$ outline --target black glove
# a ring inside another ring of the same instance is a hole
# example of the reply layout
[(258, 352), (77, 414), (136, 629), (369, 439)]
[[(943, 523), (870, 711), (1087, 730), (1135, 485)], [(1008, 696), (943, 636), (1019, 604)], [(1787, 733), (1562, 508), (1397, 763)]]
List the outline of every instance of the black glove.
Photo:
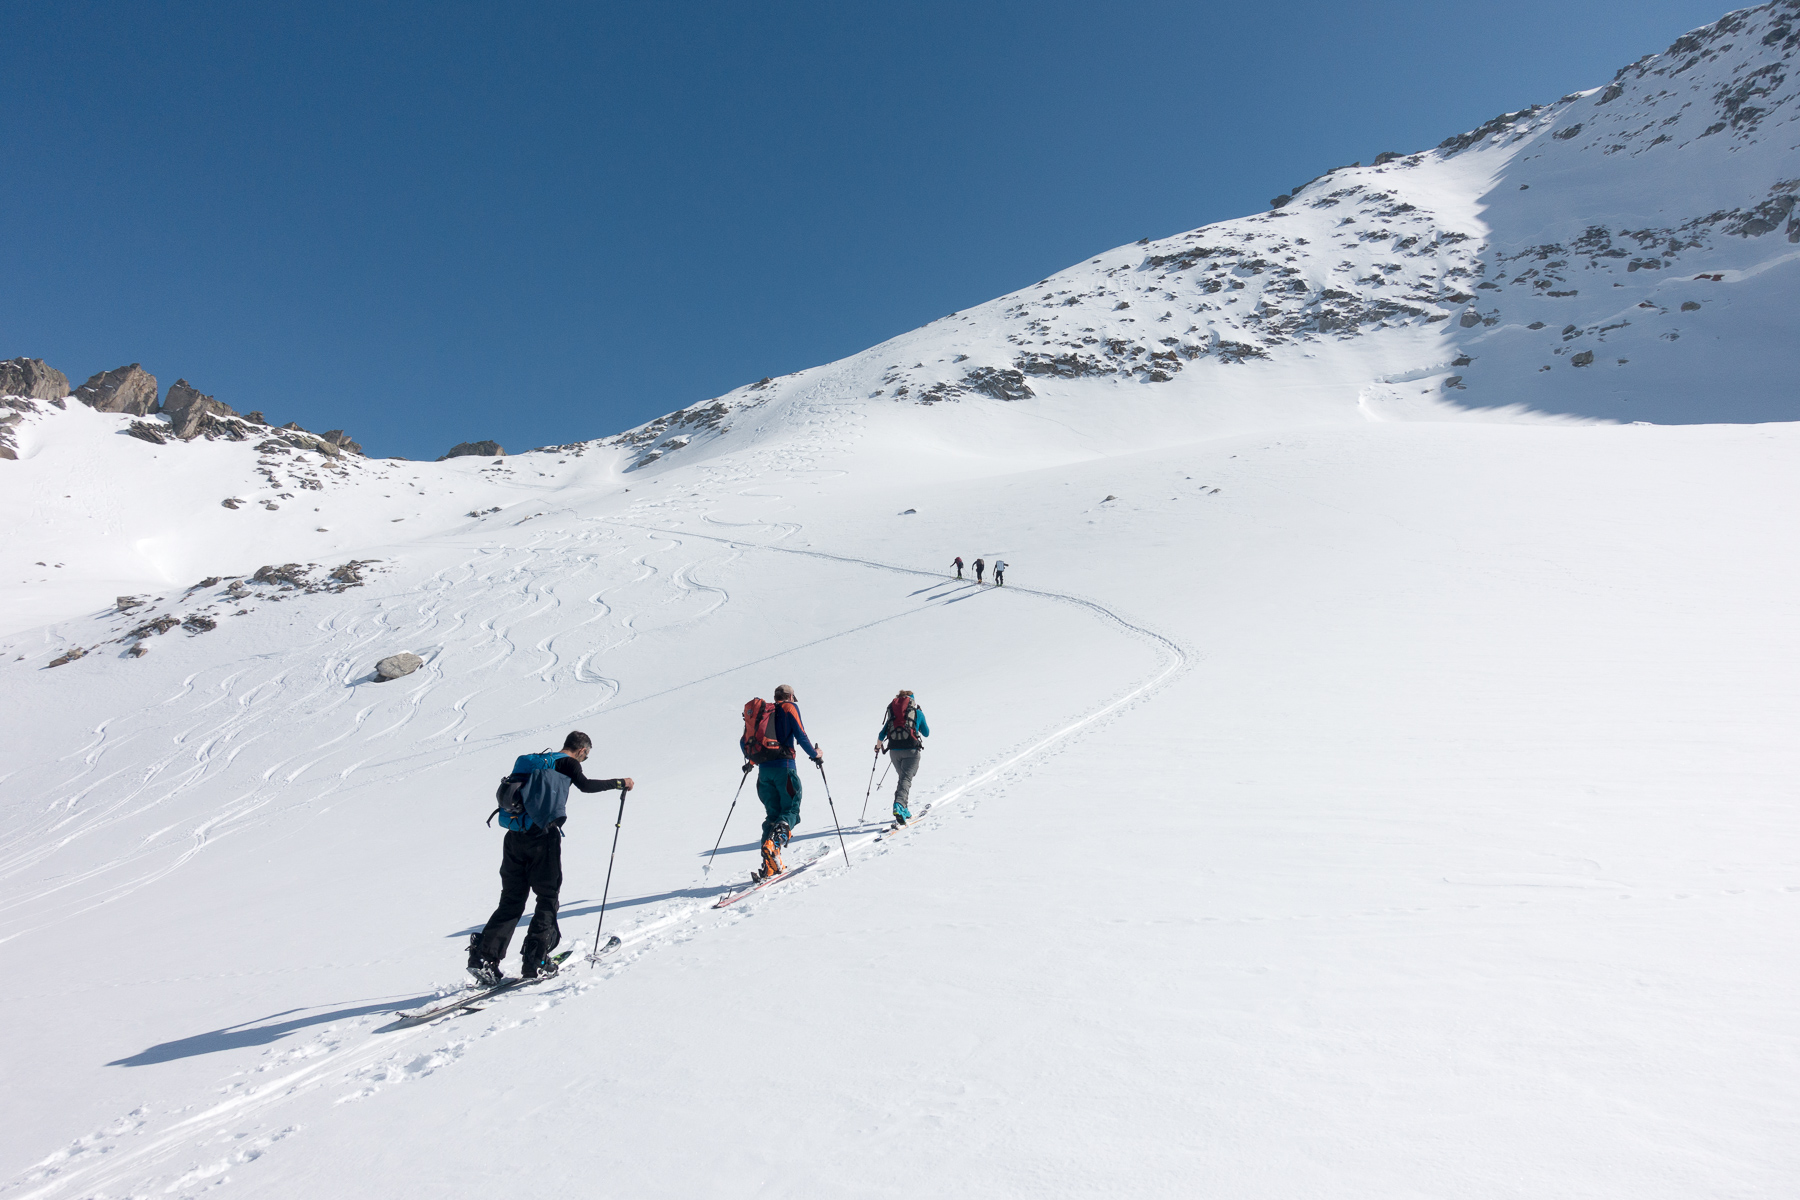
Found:
[(820, 766), (822, 769), (823, 760), (821, 755), (814, 755), (811, 760), (816, 766)]
[(753, 768), (755, 764), (746, 761), (742, 768), (742, 772), (747, 775)]

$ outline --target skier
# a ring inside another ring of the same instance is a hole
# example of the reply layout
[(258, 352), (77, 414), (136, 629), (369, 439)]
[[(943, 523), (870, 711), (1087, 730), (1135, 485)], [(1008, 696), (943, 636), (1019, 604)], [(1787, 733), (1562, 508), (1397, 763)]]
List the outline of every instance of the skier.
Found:
[(981, 584), (985, 565), (984, 560), (980, 558), (976, 558), (972, 564), (977, 583)]
[(1004, 582), (1004, 575), (1007, 565), (1004, 561), (997, 559), (993, 565), (994, 578), (996, 586), (1003, 586)]
[(784, 684), (776, 687), (772, 712), (767, 717), (765, 746), (770, 739), (777, 745), (761, 752), (744, 738), (739, 742), (748, 763), (755, 762), (758, 768), (757, 792), (766, 812), (761, 839), (762, 866), (752, 875), (757, 882), (785, 871), (780, 852), (790, 842), (792, 830), (799, 824), (802, 789), (797, 769), (796, 741), (804, 749), (813, 763), (822, 767), (822, 750), (814, 746), (806, 733), (792, 687)]
[(956, 579), (960, 580), (963, 579), (964, 562), (958, 555), (953, 562), (956, 574)]
[(876, 754), (886, 750), (895, 769), (897, 782), (893, 805), (893, 815), (897, 824), (906, 824), (911, 818), (909, 803), (910, 788), (919, 766), (923, 737), (929, 736), (930, 731), (924, 714), (917, 704), (912, 691), (903, 688), (887, 706), (875, 749)]
[(521, 782), (524, 813), (507, 823), (500, 874), (502, 882), (501, 900), (483, 930), (469, 938), (468, 969), (478, 982), (488, 986), (500, 982), (500, 961), (504, 958), (529, 892), (536, 893), (536, 908), (521, 950), (523, 977), (530, 978), (556, 971), (547, 958), (561, 940), (557, 917), (562, 873), (560, 849), (569, 786), (573, 785), (584, 793), (631, 789), (635, 783), (630, 777), (596, 780), (586, 778), (581, 767), (591, 752), (592, 740), (582, 731), (570, 731), (560, 753), (523, 756), (508, 780)]

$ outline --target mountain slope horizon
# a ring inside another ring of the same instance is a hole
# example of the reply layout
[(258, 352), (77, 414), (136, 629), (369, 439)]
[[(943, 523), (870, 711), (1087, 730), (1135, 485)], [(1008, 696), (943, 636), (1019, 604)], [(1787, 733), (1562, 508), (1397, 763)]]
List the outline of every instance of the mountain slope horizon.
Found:
[[(1731, 13), (1597, 88), (1506, 116), (1432, 150), (1328, 173), (1269, 211), (1118, 249), (834, 363), (750, 385), (619, 434), (494, 458), (374, 460), (224, 416), (189, 441), (132, 434), (144, 417), (31, 398), (12, 407), (0, 653), (10, 737), (0, 744), (0, 938), (17, 970), (0, 1008), (11, 1041), (0, 1200), (133, 1196), (854, 1196), (1613, 1197), (1784, 1196), (1797, 1170), (1791, 1002), (1800, 834), (1793, 817), (1800, 567), (1783, 514), (1800, 506), (1792, 374), (1796, 0)], [(592, 736), (591, 777), (633, 776), (633, 792), (571, 797), (558, 921), (572, 963), (559, 978), (430, 1025), (395, 1018), (463, 987), (466, 944), (495, 904), (494, 778), (576, 728)], [(763, 808), (740, 774), (743, 702), (793, 685), (823, 764), (798, 763), (804, 798), (786, 880), (738, 901), (758, 860)], [(889, 830), (895, 782), (874, 742), (887, 700), (912, 689), (931, 724), (907, 828)], [(1005, 586), (959, 577), (951, 558), (1009, 563)]]

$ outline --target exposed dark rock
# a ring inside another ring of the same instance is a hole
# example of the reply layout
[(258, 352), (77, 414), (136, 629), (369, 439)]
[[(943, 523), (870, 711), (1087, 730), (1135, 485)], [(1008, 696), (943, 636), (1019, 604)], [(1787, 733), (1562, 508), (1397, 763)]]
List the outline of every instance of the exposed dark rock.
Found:
[(1541, 106), (1533, 105), (1525, 109), (1510, 113), (1503, 113), (1474, 130), (1448, 138), (1439, 144), (1439, 148), (1452, 155), (1484, 140), (1541, 111)]
[(279, 566), (266, 565), (258, 569), (252, 576), (252, 582), (273, 586), (278, 585), (287, 587), (302, 588), (307, 587), (310, 568), (299, 563), (290, 563)]
[(182, 622), (183, 627), (195, 634), (211, 631), (216, 628), (216, 622), (213, 618), (200, 614), (190, 614)]
[(124, 431), (130, 436), (158, 445), (166, 444), (166, 435), (169, 431), (166, 426), (143, 421), (135, 421)]
[(1375, 157), (1372, 165), (1376, 166), (1380, 166), (1403, 157), (1399, 152), (1386, 151), (1378, 153)]
[(360, 586), (365, 582), (361, 569), (380, 560), (351, 560), (332, 570), (327, 578), (338, 586), (328, 589), (340, 592), (350, 587)]
[(75, 647), (46, 664), (46, 669), (61, 666), (86, 656), (87, 651), (81, 647)]
[(1452, 389), (1463, 390), (1462, 383), (1464, 377), (1460, 375), (1451, 375), (1444, 380), (1443, 387), (1446, 390)]
[(222, 436), (239, 441), (247, 435), (245, 427), (237, 421), (227, 422), (222, 418), (236, 418), (235, 410), (194, 388), (184, 379), (179, 379), (169, 389), (160, 411), (169, 420), (173, 436), (185, 442), (203, 434), (209, 438)]
[(966, 373), (964, 382), (970, 390), (1001, 400), (1018, 400), (1032, 397), (1035, 393), (1026, 383), (1022, 371), (988, 367), (980, 367)]
[(1553, 137), (1557, 139), (1566, 140), (1575, 137), (1582, 131), (1583, 126), (1580, 122), (1554, 133)]
[(1289, 194), (1282, 194), (1272, 198), (1269, 202), (1271, 209), (1279, 209), (1284, 207), (1292, 201), (1292, 196)]
[(1020, 356), (1014, 364), (1026, 375), (1052, 376), (1069, 379), (1090, 376), (1102, 376), (1114, 373), (1113, 369), (1092, 356), (1085, 356), (1071, 351), (1058, 355), (1032, 354)]
[(505, 451), (497, 442), (490, 440), (460, 443), (452, 447), (448, 453), (440, 457), (435, 461), (444, 461), (451, 458), (470, 456), (491, 457), (504, 456)]
[(76, 398), (98, 411), (145, 416), (157, 410), (158, 381), (136, 362), (119, 368), (95, 374), (73, 392)]
[(1595, 355), (1592, 350), (1584, 350), (1572, 356), (1570, 361), (1573, 366), (1578, 367), (1583, 367), (1589, 365), (1594, 361)]
[(1680, 310), (1685, 312), (1692, 311), (1698, 311), (1702, 306), (1699, 302), (1691, 301), (1684, 301), (1680, 306)]
[(142, 624), (123, 636), (127, 639), (139, 639), (162, 634), (175, 627), (180, 623), (176, 617), (169, 615), (164, 615)]
[(115, 604), (117, 611), (126, 612), (133, 608), (141, 606), (144, 602), (141, 598), (133, 595), (121, 595), (116, 598)]
[(0, 362), (0, 395), (46, 400), (56, 400), (68, 395), (70, 391), (67, 378), (59, 371), (49, 366), (42, 360), (21, 357)]
[(380, 660), (375, 666), (375, 672), (381, 681), (388, 681), (413, 673), (423, 665), (423, 659), (410, 652), (400, 652)]
[(1465, 328), (1471, 328), (1481, 323), (1482, 319), (1478, 312), (1471, 309), (1463, 312), (1459, 318), (1459, 326)]
[(242, 503), (239, 499), (233, 498), (225, 498), (221, 503), (223, 507), (234, 510), (240, 508)]
[(1622, 95), (1624, 88), (1619, 84), (1615, 82), (1610, 84), (1603, 90), (1596, 103), (1600, 105), (1606, 104)]
[(148, 643), (140, 642), (136, 642), (125, 652), (125, 656), (131, 658), (140, 658), (146, 655), (149, 651)]
[(322, 440), (345, 450), (359, 455), (363, 455), (363, 449), (360, 444), (350, 439), (344, 431), (340, 430), (329, 430), (321, 435)]

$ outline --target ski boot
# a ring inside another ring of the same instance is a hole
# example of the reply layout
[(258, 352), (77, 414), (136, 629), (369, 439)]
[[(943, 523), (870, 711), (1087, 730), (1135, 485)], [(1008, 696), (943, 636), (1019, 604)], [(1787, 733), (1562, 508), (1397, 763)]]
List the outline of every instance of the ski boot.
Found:
[(788, 843), (788, 828), (785, 823), (777, 822), (761, 843), (762, 866), (752, 875), (753, 882), (761, 882), (782, 873), (785, 868), (781, 859), (781, 848)]
[(478, 985), (485, 986), (493, 986), (498, 984), (502, 978), (498, 962), (483, 953), (480, 946), (481, 933), (471, 934), (468, 949), (468, 960), (467, 969)]
[(912, 815), (907, 805), (903, 803), (896, 803), (893, 808), (893, 817), (897, 825), (906, 825), (910, 820)]
[(545, 978), (558, 973), (559, 965), (549, 957), (549, 952), (553, 947), (542, 947), (533, 939), (528, 939), (521, 949), (522, 967), (522, 977), (526, 979)]

